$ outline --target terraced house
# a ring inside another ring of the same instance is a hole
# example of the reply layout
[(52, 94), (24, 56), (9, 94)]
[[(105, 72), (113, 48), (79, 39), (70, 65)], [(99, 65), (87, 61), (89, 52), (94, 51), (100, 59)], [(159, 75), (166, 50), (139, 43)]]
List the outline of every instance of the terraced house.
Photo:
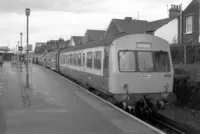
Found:
[(176, 28), (178, 32), (177, 37), (178, 42), (174, 44), (173, 45), (171, 48), (172, 56), (174, 64), (191, 64), (199, 62), (200, 58), (200, 34), (200, 0), (192, 0), (191, 2), (185, 9), (177, 18), (178, 19), (178, 23), (177, 28), (175, 25), (174, 28)]
[(155, 35), (165, 39), (172, 44), (175, 41), (173, 40), (178, 40), (178, 20), (177, 18), (180, 14), (180, 9), (178, 6), (172, 5), (171, 9), (169, 11), (169, 16), (166, 18), (161, 19), (153, 21), (139, 20), (133, 19), (130, 17), (126, 17), (123, 19), (112, 19), (104, 35), (104, 37), (111, 37), (116, 35), (119, 34), (125, 35), (126, 34), (138, 34), (143, 33)]
[(181, 18), (182, 21), (179, 22), (179, 34), (181, 34), (182, 38), (180, 39), (181, 41), (181, 43), (191, 45), (191, 44), (195, 45), (199, 44), (200, 40), (200, 0), (193, 0), (187, 7), (183, 12)]

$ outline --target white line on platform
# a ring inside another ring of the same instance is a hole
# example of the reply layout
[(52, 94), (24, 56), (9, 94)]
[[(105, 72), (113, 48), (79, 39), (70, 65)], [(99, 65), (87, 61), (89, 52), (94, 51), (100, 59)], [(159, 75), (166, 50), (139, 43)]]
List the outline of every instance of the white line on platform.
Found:
[(149, 124), (134, 116), (126, 112), (112, 104), (106, 101), (98, 96), (97, 96), (90, 92), (86, 89), (80, 86), (72, 81), (68, 79), (63, 76), (62, 76), (57, 73), (53, 71), (51, 72), (53, 72), (57, 75), (62, 77), (61, 78), (68, 81), (74, 85), (78, 86), (79, 87), (95, 97), (111, 106), (124, 114), (125, 114), (131, 118), (145, 125), (151, 129), (161, 134), (166, 134), (166, 133)]

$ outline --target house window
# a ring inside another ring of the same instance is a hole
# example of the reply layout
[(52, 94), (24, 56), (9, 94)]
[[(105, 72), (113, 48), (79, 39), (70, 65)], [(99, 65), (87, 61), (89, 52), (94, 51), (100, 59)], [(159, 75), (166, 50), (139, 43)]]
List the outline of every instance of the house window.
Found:
[(102, 52), (100, 51), (96, 51), (94, 54), (94, 68), (100, 70), (101, 70), (101, 66)]
[(192, 27), (193, 21), (193, 17), (192, 16), (188, 16), (187, 18), (186, 16), (186, 33), (192, 33), (192, 31), (193, 25)]
[(87, 52), (87, 66), (88, 68), (92, 68), (93, 56), (93, 52)]

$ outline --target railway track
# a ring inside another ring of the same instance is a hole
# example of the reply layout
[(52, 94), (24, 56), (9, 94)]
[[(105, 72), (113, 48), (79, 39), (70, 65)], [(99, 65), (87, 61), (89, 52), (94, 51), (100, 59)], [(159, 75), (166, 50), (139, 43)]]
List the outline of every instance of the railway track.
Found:
[(176, 122), (170, 119), (163, 116), (163, 115), (156, 113), (158, 114), (153, 115), (150, 120), (150, 121), (155, 123), (160, 125), (157, 127), (160, 127), (165, 126), (163, 127), (168, 128), (167, 132), (168, 130), (171, 134), (170, 129), (174, 131), (174, 133), (181, 134), (200, 134), (200, 132), (196, 130), (193, 127), (184, 125)]
[[(176, 122), (159, 114), (155, 114), (152, 116), (144, 119), (140, 118), (141, 119), (145, 122), (159, 129), (165, 133), (174, 134), (200, 134), (200, 132), (197, 131), (193, 128), (189, 126), (183, 125)], [(93, 94), (101, 99), (102, 99), (111, 105), (113, 105), (110, 100), (106, 97), (98, 94), (92, 90), (90, 90), (85, 86), (81, 84), (78, 81), (64, 75), (57, 72), (56, 73), (67, 79), (78, 86), (79, 86), (89, 92)], [(118, 106), (114, 105), (119, 108), (131, 116), (137, 117), (133, 114), (135, 113), (131, 110), (126, 110), (122, 107), (118, 105), (116, 105)]]

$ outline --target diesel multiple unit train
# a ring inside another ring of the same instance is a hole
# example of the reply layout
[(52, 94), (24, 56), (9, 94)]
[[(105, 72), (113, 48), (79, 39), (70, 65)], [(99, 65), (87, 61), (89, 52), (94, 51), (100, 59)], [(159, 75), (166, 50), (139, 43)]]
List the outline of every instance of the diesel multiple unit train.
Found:
[(161, 108), (166, 104), (172, 103), (176, 101), (176, 97), (173, 91), (173, 69), (170, 51), (170, 47), (167, 41), (155, 36), (146, 34), (131, 34), (129, 35), (117, 36), (94, 41), (72, 47), (64, 48), (63, 49), (51, 52), (39, 54), (35, 54), (34, 59), (35, 62), (42, 65), (45, 64), (49, 68), (63, 75), (71, 78), (89, 87), (93, 88), (97, 92), (112, 98), (112, 102), (123, 105), (123, 107), (130, 107), (141, 113), (145, 111), (156, 111)]

